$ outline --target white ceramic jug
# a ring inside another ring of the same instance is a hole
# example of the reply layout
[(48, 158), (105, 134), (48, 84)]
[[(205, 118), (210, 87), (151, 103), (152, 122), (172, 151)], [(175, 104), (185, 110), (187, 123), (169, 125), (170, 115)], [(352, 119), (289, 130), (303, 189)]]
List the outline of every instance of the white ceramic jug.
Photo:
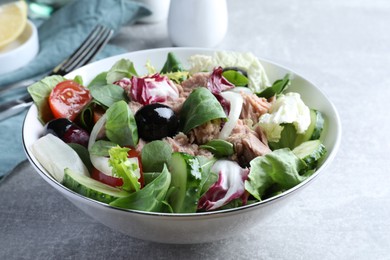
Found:
[(228, 14), (226, 0), (171, 0), (168, 19), (168, 31), (170, 39), (175, 46), (200, 47), (214, 47), (222, 41), (227, 31), (228, 23)]

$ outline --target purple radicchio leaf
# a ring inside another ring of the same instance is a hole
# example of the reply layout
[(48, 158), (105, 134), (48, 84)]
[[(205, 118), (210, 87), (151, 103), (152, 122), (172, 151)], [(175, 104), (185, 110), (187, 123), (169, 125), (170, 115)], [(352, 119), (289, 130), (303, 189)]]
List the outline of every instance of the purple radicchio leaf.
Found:
[(214, 95), (220, 103), (226, 114), (228, 115), (230, 111), (230, 102), (222, 97), (220, 94), (223, 91), (231, 89), (235, 87), (233, 84), (228, 81), (222, 76), (223, 68), (221, 67), (216, 67), (213, 71), (207, 83), (207, 87)]
[(198, 205), (198, 209), (214, 210), (227, 204), (235, 199), (241, 198), (243, 202), (243, 205), (245, 205), (247, 201), (247, 196), (244, 184), (245, 180), (247, 180), (249, 172), (249, 169), (243, 169), (235, 162), (227, 160), (220, 160), (215, 163), (211, 169), (214, 172), (218, 172), (219, 177), (216, 183), (213, 184), (208, 190), (200, 199)]
[(156, 73), (156, 74), (143, 77), (137, 77), (133, 76), (131, 79), (131, 84), (130, 95), (131, 99), (140, 103), (143, 105), (146, 105), (154, 103), (162, 103), (167, 101), (168, 99), (173, 100), (179, 97), (179, 93), (177, 88), (174, 83), (165, 76)]

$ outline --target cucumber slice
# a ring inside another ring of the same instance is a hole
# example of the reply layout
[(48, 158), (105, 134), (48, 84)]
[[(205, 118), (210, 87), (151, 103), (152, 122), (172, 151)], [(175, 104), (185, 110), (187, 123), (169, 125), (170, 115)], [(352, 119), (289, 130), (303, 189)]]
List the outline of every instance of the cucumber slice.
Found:
[(174, 213), (193, 213), (197, 211), (197, 206), (201, 191), (200, 184), (201, 186), (201, 169), (200, 164), (197, 158), (193, 156), (184, 153), (177, 152), (173, 153), (169, 164), (169, 168), (172, 176), (171, 185), (173, 188), (172, 192), (169, 197), (168, 201), (172, 208)]
[(298, 146), (293, 149), (292, 151), (296, 156), (302, 160), (307, 164), (309, 168), (311, 168), (315, 167), (319, 159), (325, 155), (326, 154), (326, 150), (325, 146), (321, 143), (321, 141), (317, 139), (318, 140), (311, 140), (304, 142)]
[(322, 131), (324, 127), (324, 119), (321, 113), (321, 112), (318, 111), (314, 109), (310, 109), (310, 116), (311, 122), (307, 130), (302, 134), (298, 134), (295, 142), (295, 146), (297, 146), (306, 141), (311, 140), (315, 140), (320, 138)]
[(118, 198), (126, 197), (130, 195), (130, 193), (111, 186), (105, 184), (86, 176), (80, 174), (76, 172), (74, 172), (68, 168), (63, 171), (65, 172), (63, 181), (63, 185), (72, 190), (82, 195), (95, 200), (106, 203), (109, 203), (113, 201)]

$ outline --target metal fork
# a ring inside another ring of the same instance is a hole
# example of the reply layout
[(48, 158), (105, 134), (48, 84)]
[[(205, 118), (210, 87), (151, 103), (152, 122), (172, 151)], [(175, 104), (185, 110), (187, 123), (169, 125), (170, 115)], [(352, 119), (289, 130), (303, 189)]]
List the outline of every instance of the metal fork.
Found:
[[(97, 25), (91, 32), (77, 50), (76, 50), (66, 59), (58, 65), (51, 71), (40, 76), (40, 78), (51, 75), (59, 75), (63, 76), (72, 71), (90, 62), (100, 51), (107, 43), (113, 34), (113, 30), (101, 25)], [(33, 102), (31, 97), (28, 93), (17, 99), (9, 101), (2, 104), (0, 104), (0, 121), (1, 121), (22, 111), (26, 108), (30, 107)], [(0, 90), (0, 95), (19, 89), (25, 88), (37, 81), (34, 79), (29, 79), (6, 86), (3, 86)]]

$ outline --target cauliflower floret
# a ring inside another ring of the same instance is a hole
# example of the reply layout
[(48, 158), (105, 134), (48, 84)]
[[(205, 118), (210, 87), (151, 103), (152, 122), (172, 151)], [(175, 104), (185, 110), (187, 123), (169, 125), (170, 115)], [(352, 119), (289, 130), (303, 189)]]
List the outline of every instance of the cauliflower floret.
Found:
[(311, 123), (310, 114), (310, 109), (305, 105), (300, 96), (300, 94), (294, 92), (290, 92), (277, 98), (277, 99), (272, 105), (269, 110), (269, 112), (261, 116), (259, 120), (259, 124), (265, 132), (267, 137), (268, 141), (273, 142), (278, 142), (281, 136), (281, 133), (284, 127), (280, 124), (287, 123), (292, 123), (295, 127), (298, 133), (304, 133), (307, 129)]

